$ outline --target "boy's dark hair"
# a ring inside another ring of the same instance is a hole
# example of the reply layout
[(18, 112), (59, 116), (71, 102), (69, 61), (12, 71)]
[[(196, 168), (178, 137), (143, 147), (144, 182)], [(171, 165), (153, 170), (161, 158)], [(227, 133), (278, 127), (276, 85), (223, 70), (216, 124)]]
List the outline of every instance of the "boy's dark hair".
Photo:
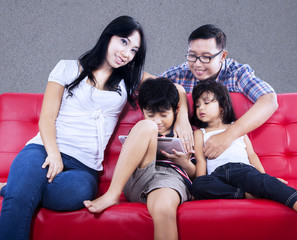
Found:
[(175, 114), (178, 106), (179, 100), (179, 94), (177, 89), (174, 83), (168, 79), (163, 77), (160, 77), (155, 79), (148, 79), (143, 82), (139, 90), (139, 94), (138, 103), (141, 110), (145, 109), (154, 112), (161, 112), (172, 109)]
[(217, 48), (221, 50), (225, 48), (226, 46), (226, 36), (224, 32), (221, 29), (214, 25), (210, 24), (206, 24), (198, 28), (191, 33), (188, 39), (188, 43), (189, 43), (193, 40), (200, 39), (206, 39), (215, 38), (217, 46)]
[(222, 122), (226, 124), (229, 124), (235, 121), (236, 119), (230, 95), (226, 87), (221, 84), (214, 81), (202, 81), (198, 83), (198, 85), (194, 87), (192, 94), (193, 104), (193, 115), (191, 120), (192, 124), (198, 126), (196, 127), (204, 128), (208, 126), (208, 124), (198, 119), (196, 112), (196, 103), (203, 93), (207, 92), (208, 93), (212, 93), (214, 94), (214, 98), (218, 101), (219, 105), (223, 110), (222, 115)]

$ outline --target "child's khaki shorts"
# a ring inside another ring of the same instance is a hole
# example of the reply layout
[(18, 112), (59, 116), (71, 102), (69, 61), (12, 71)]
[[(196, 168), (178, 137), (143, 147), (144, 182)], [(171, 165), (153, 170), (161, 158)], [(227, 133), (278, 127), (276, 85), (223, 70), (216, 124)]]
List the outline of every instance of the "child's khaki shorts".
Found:
[(191, 199), (191, 195), (185, 184), (183, 177), (175, 170), (170, 167), (165, 167), (156, 165), (154, 161), (143, 169), (137, 168), (129, 179), (123, 190), (124, 194), (129, 201), (134, 202), (141, 202), (146, 203), (147, 199), (147, 195), (152, 191), (156, 189), (163, 188), (169, 188), (173, 189), (177, 191), (180, 197), (180, 204)]

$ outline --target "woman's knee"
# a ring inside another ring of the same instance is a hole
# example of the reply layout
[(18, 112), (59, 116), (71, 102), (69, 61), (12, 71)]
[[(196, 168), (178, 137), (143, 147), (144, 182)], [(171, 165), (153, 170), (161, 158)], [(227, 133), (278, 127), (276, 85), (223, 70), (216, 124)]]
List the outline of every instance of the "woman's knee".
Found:
[(8, 187), (5, 192), (5, 194), (2, 205), (2, 209), (11, 209), (9, 210), (20, 212), (18, 213), (29, 211), (33, 213), (40, 203), (41, 201), (41, 192), (35, 192), (35, 194), (32, 193), (34, 192), (26, 191), (23, 189), (10, 191)]
[(93, 199), (95, 198), (95, 194), (88, 193), (75, 190), (73, 191), (66, 191), (48, 190), (44, 195), (42, 203), (42, 207), (56, 211), (72, 211), (80, 209), (84, 207), (83, 202), (84, 201), (89, 199)]
[(80, 209), (84, 207), (83, 202), (85, 200), (93, 199), (96, 197), (98, 184), (96, 180), (92, 177), (88, 177), (88, 174), (80, 175), (77, 171), (73, 171), (75, 175), (63, 174), (56, 176), (53, 182), (48, 185), (44, 193), (42, 205), (47, 208), (57, 211), (68, 211)]

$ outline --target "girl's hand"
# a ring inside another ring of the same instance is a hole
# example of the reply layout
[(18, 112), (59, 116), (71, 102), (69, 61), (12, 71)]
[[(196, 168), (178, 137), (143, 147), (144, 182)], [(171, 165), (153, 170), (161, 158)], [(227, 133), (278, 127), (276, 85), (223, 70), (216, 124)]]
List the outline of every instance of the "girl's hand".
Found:
[(61, 156), (52, 156), (48, 155), (44, 162), (42, 166), (42, 168), (46, 168), (48, 165), (48, 170), (47, 174), (48, 182), (51, 183), (56, 176), (63, 171), (64, 166), (62, 161)]

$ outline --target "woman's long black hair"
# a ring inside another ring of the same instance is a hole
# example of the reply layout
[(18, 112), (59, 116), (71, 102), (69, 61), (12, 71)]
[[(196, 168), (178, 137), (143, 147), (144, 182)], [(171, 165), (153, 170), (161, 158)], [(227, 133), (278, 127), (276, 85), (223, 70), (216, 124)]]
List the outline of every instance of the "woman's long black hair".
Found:
[(83, 54), (79, 59), (79, 63), (82, 67), (82, 71), (78, 77), (73, 82), (66, 86), (67, 91), (71, 97), (73, 89), (78, 86), (85, 77), (88, 77), (93, 85), (95, 86), (95, 79), (93, 72), (96, 70), (105, 62), (109, 43), (112, 36), (116, 35), (117, 36), (126, 38), (136, 31), (140, 34), (141, 40), (140, 46), (132, 61), (124, 66), (114, 69), (111, 75), (105, 85), (104, 88), (110, 91), (116, 91), (120, 94), (118, 85), (121, 80), (124, 79), (128, 96), (128, 102), (133, 106), (135, 106), (134, 92), (138, 88), (145, 60), (146, 50), (146, 42), (145, 42), (143, 30), (140, 24), (130, 16), (120, 16), (112, 21), (104, 30), (94, 48)]
[(226, 87), (221, 84), (214, 81), (200, 81), (194, 88), (192, 93), (193, 105), (193, 115), (191, 119), (191, 123), (196, 126), (200, 128), (204, 128), (208, 126), (208, 124), (198, 119), (196, 112), (196, 104), (198, 100), (202, 95), (205, 92), (214, 94), (214, 98), (218, 101), (220, 107), (223, 109), (222, 114), (222, 122), (226, 124), (230, 124), (236, 120), (236, 118), (233, 107), (231, 98), (229, 93)]

